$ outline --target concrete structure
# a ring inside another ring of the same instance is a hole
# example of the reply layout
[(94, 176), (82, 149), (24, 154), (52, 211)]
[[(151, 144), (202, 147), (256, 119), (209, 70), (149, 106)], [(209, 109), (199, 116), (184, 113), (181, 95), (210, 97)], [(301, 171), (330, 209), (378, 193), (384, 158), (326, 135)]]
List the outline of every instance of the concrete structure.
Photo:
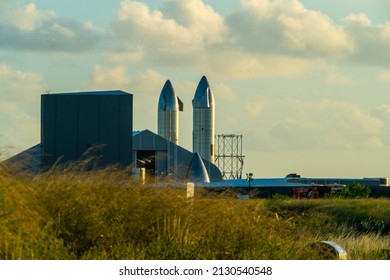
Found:
[(172, 86), (171, 81), (167, 80), (160, 94), (158, 105), (158, 135), (163, 137), (176, 144), (179, 144), (179, 111), (183, 111), (183, 104), (181, 100), (177, 97)]
[(54, 94), (42, 94), (41, 99), (41, 164), (43, 168), (52, 166), (56, 161), (65, 162), (79, 160), (87, 151), (92, 149), (92, 156), (99, 157), (99, 164), (103, 166), (106, 165), (119, 163), (125, 166), (131, 164), (133, 117), (132, 111), (133, 105), (133, 98), (132, 94), (117, 90), (115, 91), (81, 92)]
[(197, 87), (194, 98), (192, 101), (193, 109), (193, 153), (198, 152), (202, 158), (214, 164), (215, 158), (214, 144), (215, 138), (215, 102), (213, 93), (209, 85), (207, 78), (203, 76), (200, 81)]

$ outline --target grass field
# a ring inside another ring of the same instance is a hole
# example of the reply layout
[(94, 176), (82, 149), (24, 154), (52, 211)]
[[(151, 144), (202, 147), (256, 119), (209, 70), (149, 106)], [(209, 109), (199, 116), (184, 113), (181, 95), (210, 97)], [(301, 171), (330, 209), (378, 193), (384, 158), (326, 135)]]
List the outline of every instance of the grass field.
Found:
[(86, 172), (71, 168), (65, 171), (52, 171), (43, 175), (17, 174), (11, 173), (4, 167), (0, 167), (0, 259), (200, 259), (274, 259), (279, 260), (302, 259), (319, 259), (323, 258), (309, 245), (315, 242), (326, 240), (338, 243), (347, 251), (349, 260), (371, 260), (390, 259), (390, 199), (337, 199), (295, 200), (286, 198), (238, 200), (229, 193), (217, 194), (208, 194), (197, 188), (194, 199), (186, 199), (186, 188), (156, 187), (140, 184), (130, 180), (127, 172), (114, 169)]

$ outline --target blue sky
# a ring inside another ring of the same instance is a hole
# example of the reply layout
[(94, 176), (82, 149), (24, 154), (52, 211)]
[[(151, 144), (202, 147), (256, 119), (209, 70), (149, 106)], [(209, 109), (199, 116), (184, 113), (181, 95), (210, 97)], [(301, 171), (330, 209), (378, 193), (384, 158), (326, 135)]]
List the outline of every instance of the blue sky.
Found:
[(253, 172), (255, 177), (280, 177), (292, 172), (314, 177), (376, 177), (390, 176), (388, 161), (390, 157), (390, 2), (385, 0), (300, 0), (253, 0), (231, 1), (203, 0), (115, 1), (109, 0), (89, 2), (85, 1), (21, 1), (0, 0), (0, 149), (3, 155), (11, 155), (40, 142), (40, 95), (46, 91), (55, 92), (118, 89), (134, 93), (134, 128), (157, 131), (157, 100), (166, 79), (170, 79), (178, 95), (184, 103), (184, 111), (180, 115), (180, 144), (191, 151), (192, 98), (202, 74), (207, 76), (216, 97), (216, 133), (221, 134), (243, 134), (244, 172)]

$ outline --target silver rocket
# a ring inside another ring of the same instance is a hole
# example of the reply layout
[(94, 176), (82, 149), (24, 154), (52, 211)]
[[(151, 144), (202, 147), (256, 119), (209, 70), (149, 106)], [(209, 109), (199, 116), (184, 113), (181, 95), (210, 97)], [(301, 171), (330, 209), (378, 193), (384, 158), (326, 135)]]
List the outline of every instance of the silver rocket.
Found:
[(204, 75), (200, 81), (197, 87), (194, 98), (192, 101), (193, 109), (193, 151), (194, 153), (198, 152), (202, 158), (207, 160), (212, 163), (214, 163), (215, 157), (214, 145), (215, 133), (215, 105), (214, 96), (207, 79)]
[(176, 144), (180, 143), (179, 142), (179, 111), (183, 111), (183, 104), (181, 100), (177, 97), (171, 84), (170, 80), (167, 80), (163, 87), (159, 98), (158, 107), (158, 135), (163, 137)]
[(209, 183), (210, 179), (205, 165), (199, 154), (200, 153), (195, 152), (193, 155), (185, 176), (186, 179), (191, 181), (192, 182), (198, 182)]

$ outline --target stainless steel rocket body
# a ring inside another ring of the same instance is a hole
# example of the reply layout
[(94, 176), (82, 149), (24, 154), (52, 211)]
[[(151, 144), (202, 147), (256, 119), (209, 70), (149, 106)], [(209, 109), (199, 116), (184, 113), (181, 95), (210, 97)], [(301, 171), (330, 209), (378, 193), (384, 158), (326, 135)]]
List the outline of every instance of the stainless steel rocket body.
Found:
[(198, 152), (202, 158), (214, 163), (215, 157), (214, 145), (215, 137), (215, 102), (213, 93), (209, 85), (207, 78), (203, 76), (199, 83), (195, 93), (194, 99), (192, 100), (193, 108), (193, 153)]
[(158, 135), (163, 137), (176, 144), (180, 143), (179, 142), (179, 110), (182, 111), (180, 107), (181, 101), (177, 97), (172, 86), (171, 81), (167, 80), (162, 90), (159, 98), (158, 109)]

